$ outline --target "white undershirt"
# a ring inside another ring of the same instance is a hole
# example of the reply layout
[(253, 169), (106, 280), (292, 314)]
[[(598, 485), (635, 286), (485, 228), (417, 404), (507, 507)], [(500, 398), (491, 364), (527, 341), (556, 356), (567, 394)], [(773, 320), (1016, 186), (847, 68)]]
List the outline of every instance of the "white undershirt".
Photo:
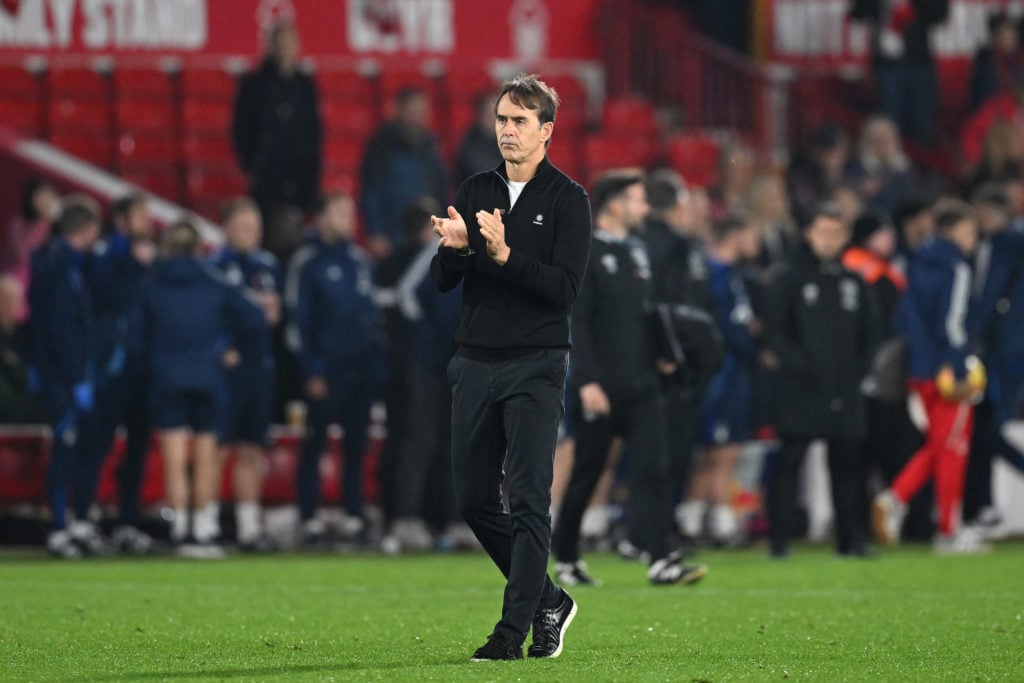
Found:
[(513, 207), (521, 194), (527, 182), (520, 182), (508, 181), (510, 204), (510, 209)]

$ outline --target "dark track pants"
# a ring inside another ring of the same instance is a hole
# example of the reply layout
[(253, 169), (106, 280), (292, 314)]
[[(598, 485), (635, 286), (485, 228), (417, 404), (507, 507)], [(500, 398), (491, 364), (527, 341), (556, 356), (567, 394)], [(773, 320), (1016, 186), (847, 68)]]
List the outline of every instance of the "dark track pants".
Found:
[[(550, 493), (558, 426), (564, 412), (563, 395), (567, 363), (566, 350), (543, 350), (509, 360), (484, 362), (456, 355), (449, 364), (448, 377), (452, 392), (452, 459), (454, 488), (458, 510), (500, 571), (507, 578), (501, 618), (494, 631), (519, 642), (524, 642), (539, 604), (549, 605), (558, 601), (560, 593), (548, 577), (547, 568), (551, 534)], [(501, 488), (503, 480), (508, 480), (508, 507), (503, 502)]]

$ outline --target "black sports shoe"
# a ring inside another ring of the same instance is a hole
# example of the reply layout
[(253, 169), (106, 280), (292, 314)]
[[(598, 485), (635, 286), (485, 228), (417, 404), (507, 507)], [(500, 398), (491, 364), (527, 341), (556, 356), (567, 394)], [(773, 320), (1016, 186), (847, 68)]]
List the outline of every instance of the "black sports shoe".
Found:
[(577, 603), (563, 590), (563, 599), (556, 608), (538, 609), (533, 621), (533, 641), (528, 650), (528, 656), (532, 658), (556, 658), (562, 653), (564, 634), (573, 620), (577, 612)]
[(521, 645), (502, 635), (497, 633), (492, 633), (488, 638), (486, 643), (475, 651), (471, 659), (474, 662), (515, 660), (523, 659), (523, 654)]
[(652, 563), (648, 571), (648, 577), (651, 583), (657, 585), (666, 585), (678, 583), (688, 584), (695, 583), (704, 577), (707, 572), (707, 565), (684, 565), (681, 554), (675, 551), (667, 556)]

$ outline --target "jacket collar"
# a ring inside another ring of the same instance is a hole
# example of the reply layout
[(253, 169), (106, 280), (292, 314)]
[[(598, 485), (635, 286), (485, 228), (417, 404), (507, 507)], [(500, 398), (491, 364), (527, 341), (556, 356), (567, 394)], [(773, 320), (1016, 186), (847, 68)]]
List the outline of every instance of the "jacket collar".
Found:
[[(554, 173), (554, 167), (550, 162), (546, 154), (539, 164), (535, 174), (531, 180), (536, 179), (543, 179)], [(495, 171), (506, 183), (510, 182), (507, 172), (506, 166), (504, 159), (497, 167)]]

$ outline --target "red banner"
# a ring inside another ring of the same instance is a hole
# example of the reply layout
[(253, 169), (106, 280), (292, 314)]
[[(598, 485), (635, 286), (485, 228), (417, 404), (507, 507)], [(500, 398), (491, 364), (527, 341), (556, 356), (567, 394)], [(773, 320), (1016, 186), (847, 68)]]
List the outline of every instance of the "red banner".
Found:
[(599, 0), (491, 0), (484, 2), (465, 0), (0, 0), (0, 57), (44, 56), (55, 57), (147, 55), (178, 56), (186, 60), (237, 56), (252, 57), (260, 52), (266, 29), (280, 19), (294, 20), (302, 36), (304, 53), (313, 58), (356, 58), (395, 59), (424, 58), (474, 60), (594, 59), (597, 50), (591, 28)]

